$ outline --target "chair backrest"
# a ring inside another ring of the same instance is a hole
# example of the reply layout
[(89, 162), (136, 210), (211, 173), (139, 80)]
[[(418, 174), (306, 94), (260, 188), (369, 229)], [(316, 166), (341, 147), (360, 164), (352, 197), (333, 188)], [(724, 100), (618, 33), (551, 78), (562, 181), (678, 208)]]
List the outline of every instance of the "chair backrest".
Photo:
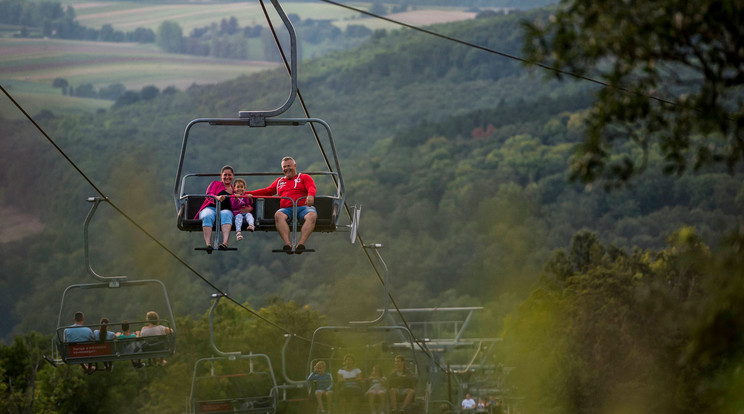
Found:
[(200, 219), (195, 218), (198, 211), (206, 198), (206, 196), (198, 195), (193, 195), (191, 196), (186, 196), (182, 201), (178, 214), (178, 229), (185, 231), (202, 231), (202, 223)]
[(64, 363), (88, 363), (102, 361), (110, 361), (165, 357), (172, 355), (175, 349), (175, 338), (173, 334), (101, 341), (93, 341), (72, 343), (62, 342), (57, 342), (57, 348)]
[[(340, 204), (340, 200), (333, 197), (321, 196), (316, 196), (314, 205), (318, 215), (314, 232), (332, 232), (336, 230), (337, 219)], [(256, 217), (256, 230), (265, 231), (276, 231), (274, 215), (276, 211), (280, 208), (280, 200), (275, 198), (269, 198), (265, 199), (257, 199), (255, 211)], [(304, 221), (300, 220), (300, 226)]]
[[(202, 231), (202, 220), (195, 218), (206, 197), (202, 195), (187, 195), (183, 200), (178, 213), (178, 229), (185, 231)], [(245, 230), (247, 226), (247, 222), (245, 220), (241, 230)], [(231, 230), (235, 230), (234, 222)], [(272, 224), (273, 222), (273, 216), (272, 218)]]

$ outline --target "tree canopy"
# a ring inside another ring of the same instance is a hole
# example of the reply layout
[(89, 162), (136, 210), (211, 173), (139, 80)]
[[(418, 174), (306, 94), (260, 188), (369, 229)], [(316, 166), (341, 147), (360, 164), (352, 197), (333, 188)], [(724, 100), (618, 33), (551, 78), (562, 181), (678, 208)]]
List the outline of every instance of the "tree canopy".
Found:
[(628, 146), (640, 147), (645, 155), (656, 148), (662, 152), (665, 160), (664, 172), (677, 174), (714, 165), (725, 165), (731, 173), (744, 159), (744, 108), (743, 104), (744, 68), (744, 31), (741, 24), (744, 19), (744, 3), (734, 0), (694, 0), (681, 2), (674, 0), (628, 1), (616, 0), (564, 0), (551, 17), (526, 23), (525, 51), (532, 61), (544, 63), (562, 71), (551, 74), (561, 79), (567, 72), (605, 82), (608, 86), (599, 91), (598, 97), (586, 119), (587, 134), (573, 161), (573, 176), (587, 182), (605, 179), (621, 183), (644, 170), (646, 158), (630, 156)]
[(529, 397), (525, 403), (526, 412), (584, 413), (621, 412), (693, 413), (700, 412), (728, 413), (741, 411), (742, 333), (735, 327), (741, 324), (741, 267), (730, 266), (741, 261), (741, 231), (716, 251), (708, 250), (691, 228), (683, 228), (670, 237), (668, 247), (659, 251), (637, 249), (631, 253), (599, 242), (595, 234), (582, 232), (575, 235), (568, 249), (557, 252), (547, 265), (545, 275), (533, 289), (530, 296), (507, 320), (504, 336), (507, 348), (504, 352), (509, 363), (519, 367), (514, 374), (515, 384)]

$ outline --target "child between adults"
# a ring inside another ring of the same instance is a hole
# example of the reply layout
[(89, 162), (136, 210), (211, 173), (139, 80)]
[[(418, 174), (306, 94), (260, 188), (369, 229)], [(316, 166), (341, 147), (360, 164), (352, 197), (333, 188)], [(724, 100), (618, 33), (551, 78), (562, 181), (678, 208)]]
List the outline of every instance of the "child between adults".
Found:
[(386, 396), (388, 392), (386, 387), (387, 379), (382, 373), (381, 367), (378, 364), (372, 367), (372, 373), (370, 374), (368, 379), (370, 386), (365, 394), (368, 395), (371, 414), (376, 414), (375, 405), (375, 398), (379, 399), (379, 413), (384, 414), (385, 408)]
[(255, 230), (254, 223), (254, 218), (251, 213), (253, 210), (253, 201), (250, 197), (245, 197), (246, 183), (242, 178), (235, 179), (233, 184), (234, 190), (234, 194), (231, 199), (232, 210), (234, 214), (234, 219), (236, 231), (236, 238), (239, 242), (243, 237), (241, 230), (244, 219), (248, 223), (247, 230), (252, 232)]
[[(94, 331), (93, 334), (97, 341), (102, 342), (107, 341), (114, 340), (116, 336), (114, 332), (108, 331), (109, 320), (105, 317), (100, 320), (100, 328)], [(104, 367), (108, 372), (113, 370), (113, 361), (104, 361)], [(97, 370), (97, 362), (94, 366), (95, 366)]]

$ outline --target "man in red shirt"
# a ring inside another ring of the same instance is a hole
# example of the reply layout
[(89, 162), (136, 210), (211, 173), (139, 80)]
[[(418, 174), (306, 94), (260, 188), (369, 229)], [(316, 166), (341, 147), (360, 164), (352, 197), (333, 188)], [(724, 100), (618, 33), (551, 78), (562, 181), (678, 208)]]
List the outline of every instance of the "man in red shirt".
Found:
[[(297, 202), (297, 211), (298, 219), (304, 219), (304, 223), (301, 228), (300, 238), (293, 252), (300, 254), (306, 250), (305, 243), (313, 231), (316, 223), (317, 211), (313, 206), (316, 189), (313, 179), (308, 174), (297, 173), (296, 162), (292, 157), (287, 156), (282, 159), (281, 165), (284, 176), (277, 179), (268, 187), (246, 192), (250, 196), (275, 196), (288, 197)], [(275, 225), (280, 236), (284, 242), (283, 250), (288, 254), (292, 254), (292, 247), (289, 235), (290, 230), (288, 220), (293, 218), (292, 201), (282, 198), (280, 202), (280, 209), (275, 212)], [(298, 199), (306, 196), (306, 198)]]

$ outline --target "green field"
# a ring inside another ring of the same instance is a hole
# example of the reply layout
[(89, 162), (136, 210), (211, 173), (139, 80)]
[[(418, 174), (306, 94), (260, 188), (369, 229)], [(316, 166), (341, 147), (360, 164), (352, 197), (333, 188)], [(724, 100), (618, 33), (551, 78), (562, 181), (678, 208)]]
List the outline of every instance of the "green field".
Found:
[(155, 46), (138, 44), (40, 39), (0, 39), (0, 80), (19, 80), (52, 84), (53, 79), (63, 77), (73, 84), (92, 83), (96, 88), (114, 83), (122, 83), (129, 89), (138, 89), (147, 85), (154, 85), (160, 87), (173, 86), (184, 88), (193, 83), (214, 83), (276, 66), (265, 62), (243, 61), (164, 53)]
[(183, 90), (194, 83), (209, 84), (234, 79), (240, 76), (275, 67), (273, 63), (250, 61), (241, 61), (184, 55), (168, 54), (160, 51), (153, 45), (144, 45), (124, 43), (89, 42), (46, 39), (26, 39), (0, 38), (0, 85), (12, 87), (13, 93), (23, 96), (28, 105), (41, 109), (50, 106), (55, 108), (54, 113), (78, 110), (90, 111), (108, 107), (114, 102), (94, 99), (84, 99), (61, 96), (61, 90), (51, 86), (54, 78), (65, 78), (73, 87), (89, 83), (97, 90), (115, 83), (120, 83), (130, 90), (140, 90), (143, 86), (154, 85), (161, 89), (170, 86)]
[[(16, 102), (32, 117), (37, 115), (43, 110), (51, 111), (56, 116), (82, 112), (94, 112), (100, 109), (109, 109), (113, 102), (105, 100), (63, 96), (60, 89), (54, 88), (50, 85), (19, 81), (2, 81), (2, 85), (11, 95)], [(7, 119), (25, 119), (23, 113), (2, 94), (0, 98), (0, 117)]]

